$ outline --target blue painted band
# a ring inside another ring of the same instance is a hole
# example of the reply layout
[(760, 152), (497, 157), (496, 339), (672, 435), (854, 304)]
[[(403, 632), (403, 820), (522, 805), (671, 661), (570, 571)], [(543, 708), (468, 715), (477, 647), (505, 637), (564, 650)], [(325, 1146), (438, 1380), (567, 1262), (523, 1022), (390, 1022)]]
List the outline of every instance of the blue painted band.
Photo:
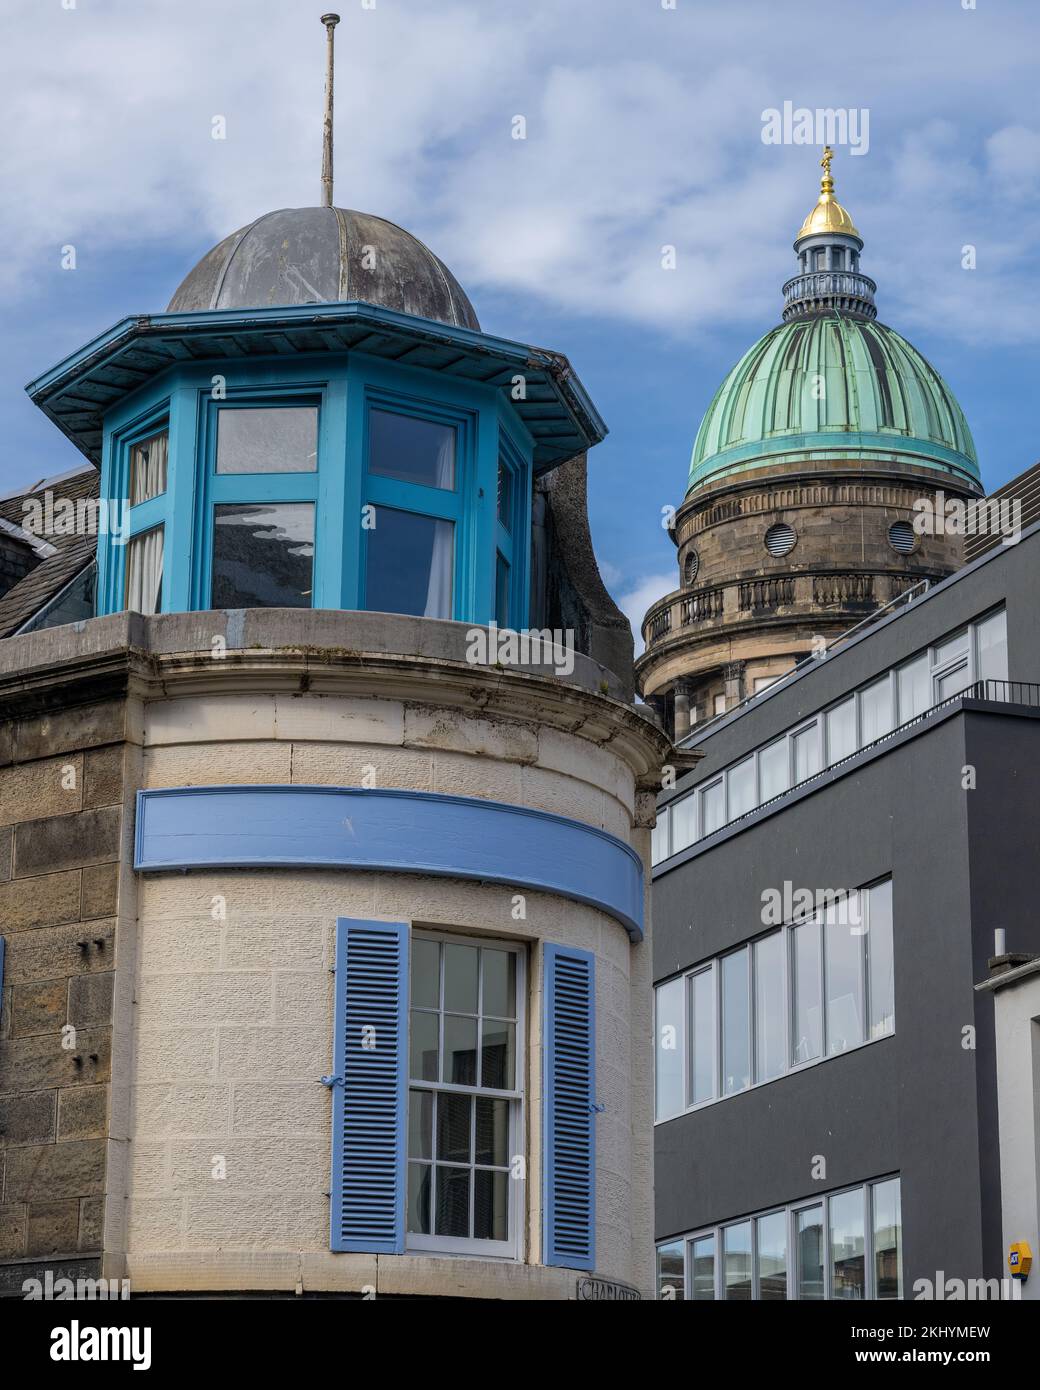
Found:
[(620, 839), (600, 829), (549, 813), (487, 800), (396, 789), (263, 785), (158, 789), (138, 791), (135, 866), (140, 871), (265, 867), (351, 868), (455, 877), (553, 893), (600, 909), (618, 920), (636, 941), (643, 936), (643, 866), (637, 854)]

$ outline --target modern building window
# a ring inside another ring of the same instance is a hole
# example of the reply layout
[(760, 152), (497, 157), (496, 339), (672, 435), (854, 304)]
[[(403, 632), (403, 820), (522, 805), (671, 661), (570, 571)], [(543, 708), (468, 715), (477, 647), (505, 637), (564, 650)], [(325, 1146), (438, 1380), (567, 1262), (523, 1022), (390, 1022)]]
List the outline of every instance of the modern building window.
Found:
[(130, 447), (130, 475), (129, 500), (132, 507), (165, 493), (167, 489), (168, 459), (168, 429), (164, 428)]
[(684, 1246), (682, 1241), (657, 1246), (657, 1299), (680, 1301), (685, 1300), (684, 1277)]
[(892, 885), (890, 878), (847, 894), (835, 890), (817, 913), (761, 935), (737, 949), (699, 965), (656, 988), (656, 1120), (660, 1122), (691, 1109), (774, 1080), (790, 1071), (889, 1035), (895, 1027)]
[(783, 932), (777, 931), (753, 943), (755, 1018), (755, 1081), (762, 1082), (770, 1080), (782, 1074), (787, 1068), (785, 1002), (784, 947)]
[(724, 1296), (727, 1301), (750, 1301), (753, 1297), (752, 1280), (751, 1222), (747, 1221), (724, 1228), (722, 1233)]
[(676, 853), (694, 843), (697, 837), (695, 812), (696, 804), (694, 798), (686, 798), (679, 802), (675, 803), (675, 810), (672, 819), (673, 846), (671, 852)]
[(721, 958), (722, 1095), (728, 1096), (746, 1088), (751, 1084), (749, 982), (749, 950), (745, 948)]
[(897, 1178), (874, 1184), (871, 1188), (871, 1205), (873, 1240), (874, 1294), (875, 1299), (900, 1299), (902, 1295), (902, 1255), (900, 1185)]
[(457, 429), (452, 425), (412, 415), (372, 407), (369, 413), (369, 471), (388, 478), (432, 488), (454, 489), (456, 480)]
[(407, 1245), (412, 1249), (515, 1255), (519, 1236), (519, 1216), (511, 1165), (520, 1143), (521, 1082), (517, 1060), (523, 1049), (520, 1012), (522, 957), (516, 948), (415, 934), (412, 938), (410, 996), (410, 1075), (408, 1135)]
[(798, 1209), (794, 1215), (797, 1256), (796, 1279), (796, 1297), (800, 1300), (821, 1300), (825, 1298), (825, 1246), (823, 1212), (823, 1204)]
[(716, 986), (713, 969), (709, 967), (694, 974), (690, 979), (689, 996), (690, 1019), (689, 1024), (690, 1049), (689, 1068), (690, 1085), (687, 1103), (697, 1105), (715, 1097), (716, 1055)]
[(787, 1296), (787, 1234), (788, 1220), (786, 1211), (781, 1210), (756, 1218), (754, 1225), (756, 1240), (755, 1258), (759, 1299), (765, 1301), (784, 1300)]
[(699, 1231), (663, 1242), (658, 1248), (658, 1296), (681, 1297), (687, 1292), (697, 1301), (892, 1299), (902, 1297), (902, 1251), (899, 1177), (888, 1177)]
[(216, 608), (312, 607), (314, 555), (314, 505), (310, 503), (257, 502), (215, 505), (214, 514), (212, 569), (212, 605)]
[(367, 534), (366, 606), (369, 610), (445, 619), (452, 617), (452, 599), (454, 525), (449, 521), (381, 506), (375, 509), (374, 524)]
[(658, 810), (656, 822), (651, 832), (651, 856), (652, 862), (656, 863), (668, 857), (671, 852), (669, 844), (669, 834), (671, 815), (671, 809), (667, 807)]
[(150, 616), (161, 612), (162, 606), (164, 559), (164, 527), (160, 525), (132, 537), (127, 547), (125, 608)]
[(830, 1197), (828, 1204), (830, 1227), (831, 1274), (831, 1298), (860, 1301), (866, 1297), (866, 1255), (865, 1246), (864, 1189), (856, 1189)]
[(215, 470), (219, 474), (278, 474), (316, 471), (318, 443), (318, 407), (313, 405), (298, 406), (222, 407), (217, 413), (217, 437)]
[(843, 760), (982, 680), (1008, 681), (1008, 656), (1005, 609), (1000, 608), (850, 694), (720, 774), (715, 773), (710, 784), (693, 787), (669, 804), (674, 814), (685, 801), (695, 802), (687, 808), (692, 828), (688, 836), (668, 849), (660, 845), (653, 857), (654, 864), (813, 777), (823, 769)]
[(656, 1048), (656, 1106), (658, 1115), (670, 1115), (678, 1113), (684, 1108), (683, 1061), (685, 1032), (683, 1019), (685, 990), (685, 981), (680, 977), (657, 989), (655, 1034)]

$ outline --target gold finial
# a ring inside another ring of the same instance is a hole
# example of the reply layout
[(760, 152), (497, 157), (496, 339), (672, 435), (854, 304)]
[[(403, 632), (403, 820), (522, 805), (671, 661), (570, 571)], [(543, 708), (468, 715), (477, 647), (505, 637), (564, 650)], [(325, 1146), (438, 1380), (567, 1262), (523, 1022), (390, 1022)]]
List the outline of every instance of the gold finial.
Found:
[(834, 183), (830, 168), (835, 153), (831, 146), (825, 144), (820, 164), (824, 172), (821, 181), (821, 189), (817, 203), (805, 220), (796, 240), (809, 235), (838, 233), (858, 237), (858, 233), (848, 212), (839, 204), (834, 196)]
[(323, 153), (321, 183), (321, 207), (333, 207), (333, 108), (334, 86), (334, 29), (340, 21), (340, 16), (334, 13), (326, 13), (321, 18), (322, 24), (326, 27), (327, 35), (325, 105), (323, 128)]

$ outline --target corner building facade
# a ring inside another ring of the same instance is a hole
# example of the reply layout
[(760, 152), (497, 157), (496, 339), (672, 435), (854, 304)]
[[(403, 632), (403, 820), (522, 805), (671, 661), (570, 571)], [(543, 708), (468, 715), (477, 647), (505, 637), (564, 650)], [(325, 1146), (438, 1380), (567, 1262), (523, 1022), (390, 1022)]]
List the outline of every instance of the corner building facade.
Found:
[[(383, 1294), (572, 1299), (591, 1276), (644, 1296), (653, 1288), (651, 978), (646, 872), (661, 764), (674, 759), (668, 739), (631, 704), (631, 635), (599, 582), (584, 515), (584, 454), (604, 429), (565, 358), (482, 334), (462, 290), (438, 260), (402, 230), (339, 209), (276, 213), (214, 249), (180, 288), (168, 313), (128, 319), (32, 385), (33, 398), (98, 467), (101, 501), (128, 504), (128, 544), (102, 534), (78, 578), (96, 564), (95, 617), (65, 625), (61, 586), (47, 596), (41, 567), (30, 617), (17, 586), (1, 600), (22, 624), (0, 647), (0, 929), (4, 950), (0, 1061), (3, 1115), (0, 1286), (12, 1296), (47, 1269), (72, 1277), (130, 1278), (132, 1294)], [(380, 279), (357, 281), (350, 229), (380, 246)], [(571, 629), (502, 658), (506, 629)], [(520, 401), (508, 390), (520, 370), (528, 388)], [(330, 301), (302, 303), (317, 283)]]

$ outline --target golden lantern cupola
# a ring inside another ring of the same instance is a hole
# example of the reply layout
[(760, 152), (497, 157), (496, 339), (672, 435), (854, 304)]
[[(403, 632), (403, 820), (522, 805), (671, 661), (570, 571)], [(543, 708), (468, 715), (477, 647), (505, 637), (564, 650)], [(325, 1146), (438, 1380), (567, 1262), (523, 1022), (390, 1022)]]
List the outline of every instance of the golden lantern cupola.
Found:
[(785, 321), (835, 309), (873, 320), (877, 312), (874, 300), (875, 283), (859, 271), (863, 241), (850, 214), (836, 199), (831, 168), (834, 152), (826, 145), (820, 163), (824, 171), (818, 200), (804, 221), (794, 241), (794, 249), (800, 263), (799, 272), (783, 286), (785, 301), (783, 315)]

